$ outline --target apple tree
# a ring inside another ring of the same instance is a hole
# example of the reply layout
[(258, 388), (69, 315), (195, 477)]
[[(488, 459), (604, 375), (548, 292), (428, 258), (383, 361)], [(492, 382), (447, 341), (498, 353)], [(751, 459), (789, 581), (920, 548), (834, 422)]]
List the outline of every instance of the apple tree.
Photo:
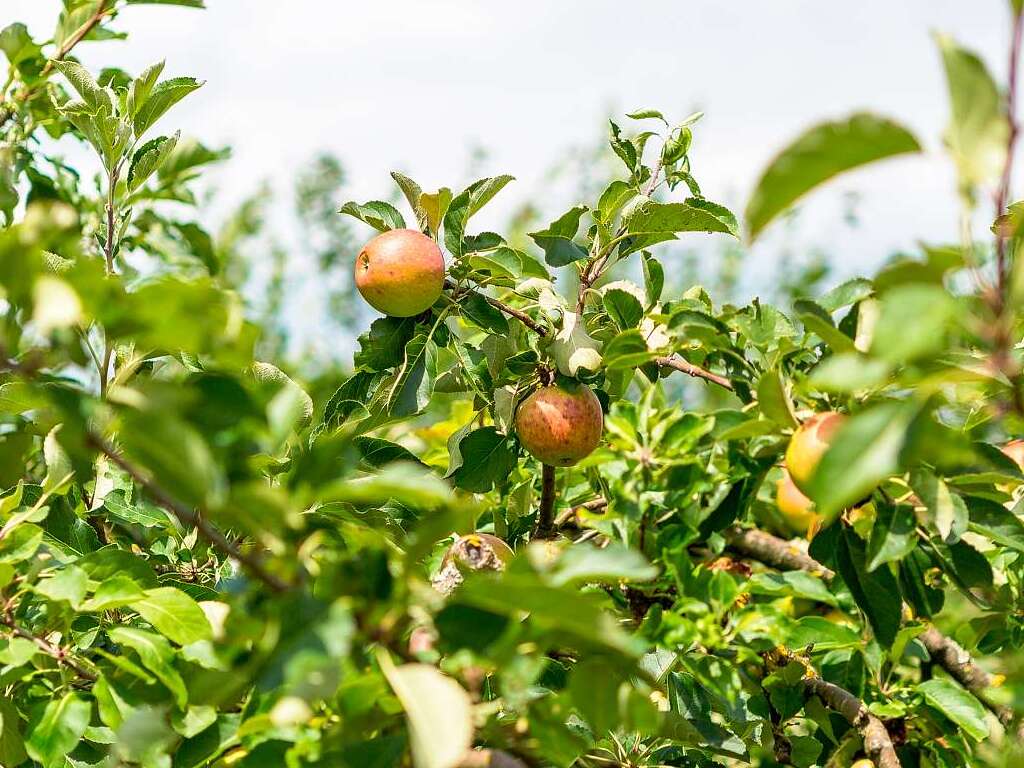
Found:
[[(405, 202), (337, 202), (367, 237), (363, 248), (337, 258), (376, 316), (359, 338), (350, 371), (331, 380), (330, 397), (312, 397), (283, 359), (264, 359), (261, 326), (237, 277), (235, 241), (202, 219), (196, 181), (226, 154), (180, 134), (172, 108), (203, 84), (157, 63), (141, 72), (91, 71), (75, 58), (80, 46), (116, 38), (122, 13), (192, 13), (201, 0), (65, 0), (53, 36), (38, 40), (19, 22), (0, 30), (7, 71), (0, 107), (0, 759), (3, 768), (344, 766), (386, 768), (670, 766), (1009, 768), (1022, 764), (1024, 697), (1024, 384), (1020, 345), (1022, 206), (1012, 195), (1022, 3), (1012, 1), (1009, 82), (999, 85), (981, 57), (943, 36), (936, 38), (952, 106), (943, 139), (958, 178), (959, 242), (926, 242), (878, 270), (787, 306), (718, 304), (700, 284), (670, 292), (675, 242), (707, 237), (752, 242), (806, 195), (839, 174), (900, 155), (910, 173), (921, 141), (893, 119), (863, 112), (811, 126), (762, 171), (741, 217), (701, 193), (700, 113), (679, 120), (647, 108), (611, 122), (609, 143), (620, 170), (598, 196), (557, 215), (524, 240), (475, 227), (474, 216), (514, 179), (503, 175), (429, 192), (401, 172), (390, 174)], [(89, 164), (64, 159), (69, 144), (90, 150)]]

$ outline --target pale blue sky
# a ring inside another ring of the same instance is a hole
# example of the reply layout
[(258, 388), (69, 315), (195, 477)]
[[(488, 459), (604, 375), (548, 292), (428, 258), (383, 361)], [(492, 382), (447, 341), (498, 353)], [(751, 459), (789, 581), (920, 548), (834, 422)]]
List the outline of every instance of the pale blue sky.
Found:
[[(209, 0), (206, 12), (163, 6), (131, 6), (117, 23), (131, 34), (129, 41), (82, 46), (82, 58), (93, 68), (112, 62), (134, 70), (166, 56), (168, 75), (191, 74), (209, 81), (167, 120), (209, 143), (234, 145), (234, 159), (216, 173), (216, 182), (229, 199), (238, 200), (267, 177), (288, 187), (295, 167), (321, 148), (336, 152), (348, 166), (355, 195), (362, 200), (390, 193), (389, 169), (400, 168), (429, 188), (461, 182), (470, 145), (489, 149), (483, 173), (513, 173), (519, 180), (479, 225), (495, 224), (517, 201), (538, 193), (553, 218), (567, 202), (545, 186), (543, 173), (565, 148), (594, 141), (608, 112), (655, 106), (678, 118), (697, 108), (707, 112), (694, 142), (694, 168), (707, 196), (740, 210), (758, 174), (775, 151), (813, 121), (867, 108), (897, 118), (915, 131), (928, 150), (925, 156), (888, 162), (840, 180), (805, 206), (799, 242), (831, 249), (849, 272), (871, 267), (895, 248), (955, 238), (956, 207), (950, 166), (941, 153), (940, 135), (947, 116), (946, 92), (931, 30), (943, 30), (984, 53), (999, 76), (1006, 71), (1007, 0), (863, 0), (857, 3), (817, 0), (639, 0), (629, 3), (600, 0), (377, 0), (357, 3), (344, 0)], [(36, 35), (45, 35), (59, 0), (2, 0), (0, 24), (24, 19)], [(752, 261), (767, 273), (784, 235), (778, 227), (755, 248)], [(842, 224), (843, 194), (854, 190), (864, 196), (858, 210), (863, 226), (853, 233)]]

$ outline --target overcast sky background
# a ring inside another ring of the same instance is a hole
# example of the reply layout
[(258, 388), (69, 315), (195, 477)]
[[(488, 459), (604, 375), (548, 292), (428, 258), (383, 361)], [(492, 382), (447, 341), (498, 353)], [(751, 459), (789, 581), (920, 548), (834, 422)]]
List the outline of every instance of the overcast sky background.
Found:
[[(164, 130), (180, 127), (211, 145), (231, 144), (235, 155), (213, 178), (227, 200), (240, 200), (266, 178), (289, 190), (296, 167), (324, 148), (340, 156), (348, 168), (353, 196), (361, 200), (390, 195), (388, 171), (397, 167), (430, 189), (463, 181), (470, 147), (487, 148), (482, 174), (513, 173), (519, 180), (500, 195), (501, 203), (481, 214), (478, 227), (493, 226), (519, 201), (538, 194), (554, 219), (568, 202), (546, 188), (544, 173), (569, 147), (594, 144), (608, 115), (653, 106), (678, 119), (697, 108), (707, 112), (694, 137), (693, 168), (707, 196), (741, 212), (754, 182), (772, 155), (811, 123), (865, 108), (890, 116), (913, 129), (928, 151), (924, 156), (889, 161), (838, 180), (804, 206), (797, 240), (778, 225), (753, 251), (754, 286), (769, 278), (775, 256), (784, 245), (815, 245), (835, 254), (841, 275), (867, 271), (896, 249), (955, 238), (957, 210), (951, 166), (941, 152), (940, 136), (948, 113), (946, 90), (931, 31), (942, 30), (984, 54), (997, 77), (1006, 77), (1007, 0), (863, 0), (857, 4), (816, 0), (641, 0), (629, 3), (609, 0), (377, 0), (357, 3), (344, 0), (209, 0), (205, 11), (157, 5), (129, 7), (116, 24), (130, 33), (129, 41), (84, 45), (76, 51), (91, 68), (117, 63), (131, 72), (166, 57), (165, 75), (193, 74), (208, 83), (165, 118)], [(60, 0), (0, 0), (0, 24), (24, 19), (35, 36), (46, 37)], [(860, 194), (858, 230), (843, 224), (844, 194)]]

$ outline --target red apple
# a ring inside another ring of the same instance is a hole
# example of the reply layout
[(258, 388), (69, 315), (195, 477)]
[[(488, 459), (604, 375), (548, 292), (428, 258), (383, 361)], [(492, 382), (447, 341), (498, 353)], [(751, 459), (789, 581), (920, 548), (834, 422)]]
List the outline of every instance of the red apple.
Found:
[(441, 295), (445, 271), (444, 259), (438, 245), (429, 237), (415, 230), (397, 229), (382, 233), (368, 242), (357, 257), (355, 267), (355, 284), (361, 295), (372, 307), (385, 314), (397, 317), (409, 317), (417, 315), (430, 308)]
[(552, 466), (571, 466), (590, 454), (599, 444), (603, 429), (603, 415), (600, 402), (594, 393), (586, 386), (578, 383), (546, 385), (532, 393), (519, 407), (516, 414), (516, 431), (520, 441), (528, 452), (543, 463)]

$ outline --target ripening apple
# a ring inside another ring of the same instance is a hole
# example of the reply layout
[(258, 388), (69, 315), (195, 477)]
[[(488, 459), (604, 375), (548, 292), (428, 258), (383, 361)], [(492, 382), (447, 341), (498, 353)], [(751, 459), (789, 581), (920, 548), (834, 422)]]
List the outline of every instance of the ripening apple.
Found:
[(355, 284), (361, 295), (372, 307), (385, 314), (396, 317), (411, 317), (419, 314), (431, 307), (441, 294), (444, 280), (445, 266), (442, 254), (437, 244), (428, 236), (411, 229), (397, 229), (381, 233), (367, 243), (357, 257), (355, 267)]
[(1009, 442), (1004, 445), (1001, 450), (1006, 456), (1010, 458), (1024, 471), (1024, 440), (1020, 439), (1016, 439)]
[(528, 452), (544, 464), (551, 466), (572, 466), (591, 453), (599, 444), (603, 429), (603, 415), (600, 402), (592, 390), (580, 383), (561, 384), (557, 383), (535, 390), (518, 408), (515, 420), (517, 436)]
[(837, 412), (826, 412), (812, 416), (797, 429), (791, 439), (785, 455), (786, 468), (798, 489), (806, 493), (809, 480), (813, 475), (821, 458), (828, 449), (832, 439), (847, 417)]
[(871, 759), (864, 758), (857, 761), (851, 765), (851, 768), (875, 768), (875, 764)]
[(776, 499), (778, 508), (790, 528), (795, 532), (804, 535), (815, 532), (820, 517), (815, 510), (813, 502), (800, 491), (795, 484), (789, 472), (784, 469), (782, 476), (776, 483)]

